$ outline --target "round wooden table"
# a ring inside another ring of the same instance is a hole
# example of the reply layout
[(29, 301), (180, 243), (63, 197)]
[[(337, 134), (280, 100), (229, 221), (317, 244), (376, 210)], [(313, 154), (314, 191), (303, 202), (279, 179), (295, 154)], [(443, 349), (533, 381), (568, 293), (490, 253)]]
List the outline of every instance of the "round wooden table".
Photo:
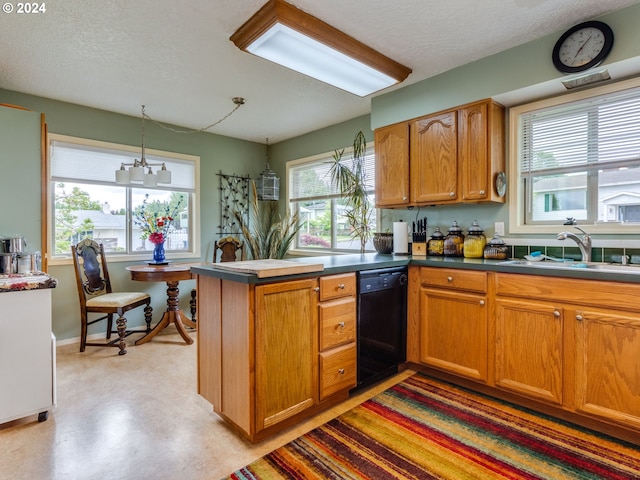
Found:
[(194, 278), (191, 273), (191, 266), (199, 265), (199, 263), (170, 263), (166, 265), (137, 265), (126, 267), (131, 275), (131, 279), (135, 281), (156, 282), (166, 282), (167, 286), (167, 309), (164, 313), (162, 318), (149, 333), (136, 341), (135, 345), (143, 344), (153, 339), (159, 332), (170, 324), (174, 323), (179, 333), (187, 344), (192, 344), (193, 340), (186, 330), (185, 325), (192, 328), (197, 327), (179, 307), (179, 290), (178, 285), (181, 280), (188, 280)]

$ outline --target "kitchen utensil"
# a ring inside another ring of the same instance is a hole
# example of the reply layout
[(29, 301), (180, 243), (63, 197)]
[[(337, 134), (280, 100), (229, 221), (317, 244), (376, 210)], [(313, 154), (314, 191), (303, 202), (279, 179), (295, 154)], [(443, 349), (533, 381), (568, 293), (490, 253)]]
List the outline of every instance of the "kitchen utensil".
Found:
[(12, 274), (17, 273), (17, 257), (15, 253), (10, 253), (0, 253), (0, 274)]

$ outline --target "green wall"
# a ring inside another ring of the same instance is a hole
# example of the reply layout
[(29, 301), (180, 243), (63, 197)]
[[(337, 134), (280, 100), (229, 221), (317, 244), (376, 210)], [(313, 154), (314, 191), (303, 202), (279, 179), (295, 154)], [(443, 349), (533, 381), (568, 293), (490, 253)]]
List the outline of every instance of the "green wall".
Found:
[[(33, 111), (29, 112), (0, 106), (0, 165), (4, 182), (2, 192), (5, 197), (5, 205), (0, 214), (0, 236), (24, 235), (30, 247), (37, 244), (40, 251), (40, 228), (42, 216), (40, 205), (40, 112), (44, 113), (49, 132), (129, 145), (138, 146), (141, 140), (141, 119), (137, 118), (0, 89), (0, 104), (18, 105)], [(180, 134), (169, 131), (149, 122), (145, 122), (145, 147), (200, 156), (200, 211), (202, 256), (192, 261), (211, 258), (213, 241), (217, 238), (220, 215), (217, 173), (248, 175), (256, 178), (264, 167), (265, 145), (208, 133)], [(48, 270), (58, 281), (58, 286), (53, 292), (53, 330), (58, 340), (79, 337), (79, 308), (72, 265), (51, 265)], [(131, 263), (117, 262), (109, 270), (115, 289), (122, 290), (148, 291), (152, 295), (155, 323), (166, 308), (166, 285), (135, 282), (131, 281), (125, 267)], [(194, 280), (180, 283), (181, 306), (187, 311), (190, 291), (195, 285)], [(142, 312), (132, 311), (128, 317), (130, 326), (143, 324)], [(96, 325), (97, 332), (104, 328)]]

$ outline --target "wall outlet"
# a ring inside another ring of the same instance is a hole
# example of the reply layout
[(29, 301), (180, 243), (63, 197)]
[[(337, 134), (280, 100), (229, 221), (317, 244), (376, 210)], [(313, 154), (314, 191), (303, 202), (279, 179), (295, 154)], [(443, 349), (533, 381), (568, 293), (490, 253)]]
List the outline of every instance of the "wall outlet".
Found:
[(495, 234), (502, 236), (506, 235), (505, 234), (505, 229), (504, 222), (495, 222), (494, 224)]

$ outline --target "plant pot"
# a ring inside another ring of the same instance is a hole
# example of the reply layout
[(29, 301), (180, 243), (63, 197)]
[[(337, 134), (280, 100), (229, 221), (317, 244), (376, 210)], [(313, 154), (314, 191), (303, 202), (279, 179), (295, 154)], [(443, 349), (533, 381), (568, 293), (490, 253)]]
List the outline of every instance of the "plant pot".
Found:
[(393, 250), (393, 233), (374, 233), (373, 239), (373, 243), (375, 248), (378, 253), (383, 254), (391, 254)]

